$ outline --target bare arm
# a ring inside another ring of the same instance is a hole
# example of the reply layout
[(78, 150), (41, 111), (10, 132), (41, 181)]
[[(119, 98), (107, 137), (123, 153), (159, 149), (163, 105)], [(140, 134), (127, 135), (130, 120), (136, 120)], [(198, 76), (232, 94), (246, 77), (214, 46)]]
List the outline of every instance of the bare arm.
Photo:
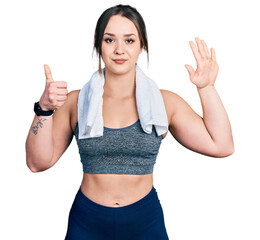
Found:
[(234, 149), (231, 126), (229, 120), (227, 113), (221, 100), (214, 86), (209, 86), (202, 89), (198, 89), (198, 91), (200, 98), (203, 111), (203, 122), (218, 152), (223, 152), (224, 155), (228, 153), (233, 153)]
[(52, 136), (53, 120), (53, 116), (48, 116), (44, 117), (35, 115), (27, 137), (26, 144), (26, 161), (27, 165), (31, 170), (31, 171), (35, 172), (39, 170), (45, 170), (51, 163), (53, 152), (53, 141)]
[(199, 116), (189, 105), (186, 101), (176, 94), (167, 90), (162, 90), (164, 100), (171, 112), (171, 116), (169, 126), (169, 130), (173, 137), (181, 144), (189, 149), (202, 154), (214, 157), (225, 157), (233, 153), (234, 149), (232, 134), (230, 125), (227, 114), (221, 101), (217, 93), (213, 94), (209, 94), (209, 96), (202, 96), (203, 117)]
[(71, 108), (74, 97), (73, 93), (68, 95), (68, 101), (67, 98), (67, 83), (62, 81), (54, 82), (49, 67), (45, 64), (46, 84), (45, 90), (40, 100), (40, 105), (43, 110), (57, 109), (56, 110), (53, 115), (44, 117), (35, 115), (26, 140), (26, 162), (31, 171), (36, 172), (45, 170), (54, 165), (69, 145), (72, 139), (73, 135), (70, 125)]
[(191, 82), (196, 85), (200, 98), (203, 111), (203, 117), (201, 117), (179, 96), (169, 91), (164, 91), (164, 98), (171, 106), (170, 132), (181, 144), (194, 151), (207, 155), (217, 157), (224, 157), (232, 154), (234, 150), (234, 146), (231, 128), (229, 120), (223, 104), (214, 86), (218, 71), (218, 66), (214, 49), (211, 49), (211, 57), (206, 44), (203, 40), (196, 38), (198, 50), (193, 42), (189, 42), (197, 62), (197, 67), (196, 73), (190, 65), (185, 65), (189, 73)]

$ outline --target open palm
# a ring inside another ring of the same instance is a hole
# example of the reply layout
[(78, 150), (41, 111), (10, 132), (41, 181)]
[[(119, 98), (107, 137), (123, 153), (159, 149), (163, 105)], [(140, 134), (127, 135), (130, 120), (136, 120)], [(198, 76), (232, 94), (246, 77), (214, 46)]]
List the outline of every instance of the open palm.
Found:
[(195, 72), (193, 68), (193, 67), (187, 64), (185, 66), (189, 73), (190, 78), (191, 82), (197, 86), (199, 88), (203, 88), (210, 85), (214, 85), (214, 84), (216, 80), (219, 68), (217, 63), (216, 60), (216, 56), (214, 48), (211, 48), (211, 57), (207, 46), (204, 40), (200, 40), (199, 38), (195, 38), (196, 42), (197, 42), (198, 48), (196, 46), (194, 42), (190, 41), (189, 43), (197, 63), (197, 68)]

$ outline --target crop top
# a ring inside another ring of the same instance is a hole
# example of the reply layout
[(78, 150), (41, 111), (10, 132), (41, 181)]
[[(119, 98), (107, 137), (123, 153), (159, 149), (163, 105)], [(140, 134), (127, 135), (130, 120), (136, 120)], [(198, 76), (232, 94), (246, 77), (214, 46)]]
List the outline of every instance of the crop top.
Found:
[(123, 128), (110, 128), (104, 127), (103, 136), (83, 139), (78, 139), (79, 130), (77, 122), (75, 132), (75, 136), (78, 146), (81, 160), (83, 167), (83, 172), (87, 173), (104, 174), (125, 174), (140, 175), (152, 173), (163, 137), (163, 135), (158, 136), (153, 125), (151, 134), (144, 132), (139, 119), (133, 124)]

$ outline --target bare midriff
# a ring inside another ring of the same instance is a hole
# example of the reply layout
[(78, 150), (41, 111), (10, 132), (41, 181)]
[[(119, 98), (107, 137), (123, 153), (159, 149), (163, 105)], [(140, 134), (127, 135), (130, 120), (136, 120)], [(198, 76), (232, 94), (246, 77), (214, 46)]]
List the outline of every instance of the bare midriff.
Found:
[(92, 174), (84, 173), (83, 178), (81, 185), (81, 190), (85, 196), (94, 202), (104, 206), (113, 207), (120, 207), (128, 205), (133, 203), (141, 199), (147, 195), (151, 191), (153, 184), (153, 174), (139, 175), (110, 174)]

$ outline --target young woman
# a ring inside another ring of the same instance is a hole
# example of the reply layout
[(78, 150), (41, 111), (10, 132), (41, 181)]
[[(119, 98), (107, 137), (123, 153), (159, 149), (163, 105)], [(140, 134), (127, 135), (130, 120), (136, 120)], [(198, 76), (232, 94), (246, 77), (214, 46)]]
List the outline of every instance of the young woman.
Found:
[[(115, 170), (104, 175), (85, 168), (83, 175), (83, 179), (70, 211), (66, 240), (72, 240), (91, 239), (95, 240), (102, 239), (138, 240), (147, 239), (163, 240), (168, 238), (164, 222), (163, 211), (155, 189), (153, 185), (153, 173), (141, 171), (135, 174), (120, 174)], [(105, 66), (105, 79), (103, 99), (103, 108), (104, 134), (100, 139), (99, 151), (108, 151), (107, 148), (113, 147), (106, 138), (112, 138), (116, 135), (118, 141), (124, 141), (132, 136), (128, 134), (142, 134), (136, 105), (135, 86), (135, 66), (143, 48), (148, 53), (148, 45), (145, 25), (143, 19), (136, 9), (128, 5), (117, 5), (106, 10), (100, 17), (96, 25), (94, 47), (99, 55), (99, 60), (103, 59)], [(224, 107), (214, 86), (218, 71), (218, 65), (213, 47), (210, 54), (205, 41), (196, 38), (197, 47), (191, 40), (190, 46), (197, 62), (196, 72), (190, 65), (185, 65), (189, 73), (191, 82), (196, 85), (203, 109), (203, 118), (196, 114), (184, 100), (173, 92), (166, 90), (160, 90), (167, 114), (168, 122), (168, 129), (173, 137), (187, 148), (205, 155), (216, 157), (225, 157), (233, 153), (234, 149), (230, 123)], [(55, 164), (70, 144), (74, 134), (80, 147), (95, 146), (94, 139), (88, 139), (88, 144), (79, 144), (77, 121), (77, 104), (79, 91), (67, 92), (67, 82), (53, 80), (50, 68), (45, 64), (46, 86), (39, 102), (35, 104), (35, 116), (27, 138), (26, 147), (26, 159), (28, 167), (34, 172), (44, 171)], [(151, 143), (145, 143), (151, 151), (158, 151), (161, 141), (167, 134), (158, 137), (154, 133)], [(97, 169), (102, 168), (106, 170), (105, 163), (100, 161), (100, 165), (97, 164)], [(147, 140), (144, 135), (140, 135), (145, 139), (139, 138), (140, 144)], [(101, 63), (98, 69), (101, 73)], [(84, 161), (89, 160), (87, 155)]]

